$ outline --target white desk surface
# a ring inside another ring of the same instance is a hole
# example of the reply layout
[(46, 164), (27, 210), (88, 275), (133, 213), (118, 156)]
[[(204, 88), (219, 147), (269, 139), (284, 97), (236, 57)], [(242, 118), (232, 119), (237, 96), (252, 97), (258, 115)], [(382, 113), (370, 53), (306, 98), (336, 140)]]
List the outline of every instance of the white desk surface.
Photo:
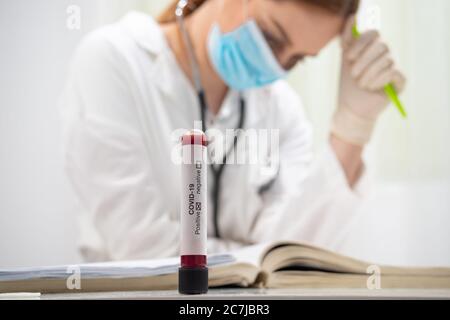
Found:
[(133, 299), (142, 300), (212, 300), (216, 299), (251, 300), (273, 300), (296, 299), (300, 300), (307, 299), (376, 299), (450, 299), (450, 290), (405, 290), (401, 289), (389, 290), (371, 290), (349, 289), (344, 290), (340, 289), (241, 289), (228, 288), (224, 289), (212, 289), (205, 295), (195, 295), (191, 296), (181, 295), (176, 291), (153, 291), (131, 292), (109, 292), (87, 293), (53, 294), (44, 294), (40, 295), (20, 294), (0, 296), (0, 299), (4, 298), (15, 299), (40, 299), (44, 300), (65, 299), (73, 300), (94, 299), (122, 299), (129, 300)]

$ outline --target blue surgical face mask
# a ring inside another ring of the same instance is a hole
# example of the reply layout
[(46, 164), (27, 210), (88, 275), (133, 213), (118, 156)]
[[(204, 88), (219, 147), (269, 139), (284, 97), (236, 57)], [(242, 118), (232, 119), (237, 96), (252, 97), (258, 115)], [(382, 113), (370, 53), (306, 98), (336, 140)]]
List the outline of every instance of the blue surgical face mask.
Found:
[(249, 20), (235, 30), (225, 34), (222, 33), (218, 24), (213, 25), (209, 35), (208, 44), (208, 50), (210, 59), (216, 71), (228, 86), (236, 90), (243, 90), (253, 88), (261, 87), (271, 83), (285, 76), (286, 72), (280, 65), (266, 41), (261, 31), (254, 20)]

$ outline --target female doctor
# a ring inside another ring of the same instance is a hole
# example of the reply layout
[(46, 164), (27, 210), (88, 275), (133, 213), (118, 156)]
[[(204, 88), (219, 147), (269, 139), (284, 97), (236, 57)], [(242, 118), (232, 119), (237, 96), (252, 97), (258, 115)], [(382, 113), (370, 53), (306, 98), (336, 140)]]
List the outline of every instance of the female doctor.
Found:
[[(405, 78), (396, 68), (386, 46), (375, 31), (366, 32), (358, 40), (352, 39), (351, 30), (359, 0), (192, 0), (176, 2), (156, 21), (143, 13), (130, 13), (116, 24), (99, 29), (86, 37), (75, 53), (63, 101), (66, 170), (80, 202), (81, 214), (81, 252), (87, 261), (168, 257), (179, 253), (180, 168), (171, 160), (174, 146), (173, 132), (181, 128), (191, 129), (196, 121), (201, 120), (203, 128), (224, 131), (228, 129), (279, 130), (279, 143), (276, 158), (269, 147), (264, 151), (267, 161), (235, 165), (210, 165), (208, 179), (208, 249), (210, 253), (235, 249), (245, 245), (277, 240), (298, 240), (337, 250), (363, 194), (364, 166), (361, 156), (380, 114), (389, 104), (381, 88), (391, 81), (399, 92), (403, 89)], [(335, 37), (341, 37), (342, 63), (339, 94), (330, 128), (329, 143), (319, 157), (313, 157), (311, 127), (303, 112), (300, 100), (283, 78), (287, 72), (306, 57), (315, 56)], [(232, 154), (240, 143), (238, 135), (235, 143), (228, 146)], [(270, 161), (277, 158), (276, 166)]]

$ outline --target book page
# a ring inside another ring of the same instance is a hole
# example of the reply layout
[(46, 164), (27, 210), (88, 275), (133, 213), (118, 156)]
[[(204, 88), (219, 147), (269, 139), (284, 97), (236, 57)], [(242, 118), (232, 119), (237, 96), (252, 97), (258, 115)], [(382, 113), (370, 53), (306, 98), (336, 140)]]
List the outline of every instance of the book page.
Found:
[(248, 246), (229, 253), (231, 256), (235, 258), (235, 263), (241, 263), (250, 264), (260, 268), (263, 259), (267, 252), (271, 250), (277, 244), (269, 243), (260, 244)]

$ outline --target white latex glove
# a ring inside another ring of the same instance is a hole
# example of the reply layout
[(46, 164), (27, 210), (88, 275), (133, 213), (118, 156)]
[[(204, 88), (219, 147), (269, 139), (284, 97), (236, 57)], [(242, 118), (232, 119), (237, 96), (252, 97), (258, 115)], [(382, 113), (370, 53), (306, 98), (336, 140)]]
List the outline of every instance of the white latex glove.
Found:
[(402, 73), (397, 70), (387, 45), (381, 40), (378, 31), (369, 31), (362, 34), (357, 40), (352, 37), (352, 27), (355, 22), (355, 17), (350, 17), (347, 22), (343, 32), (341, 42), (343, 48), (339, 100), (339, 104), (334, 116), (331, 130), (334, 135), (347, 142), (356, 145), (363, 146), (370, 140), (377, 118), (389, 104), (389, 100), (384, 91), (384, 86), (389, 83), (393, 84), (398, 93), (402, 92), (406, 81)]

